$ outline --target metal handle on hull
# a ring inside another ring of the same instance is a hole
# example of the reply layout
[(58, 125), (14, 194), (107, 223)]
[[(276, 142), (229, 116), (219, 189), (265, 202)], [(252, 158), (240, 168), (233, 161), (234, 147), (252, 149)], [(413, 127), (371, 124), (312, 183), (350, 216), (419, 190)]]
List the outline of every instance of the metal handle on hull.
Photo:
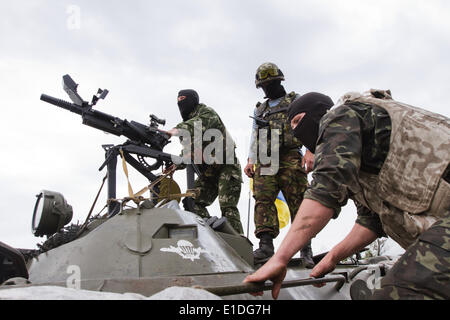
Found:
[[(273, 283), (267, 281), (263, 283), (243, 283), (239, 285), (222, 286), (208, 287), (197, 287), (197, 288), (205, 290), (218, 296), (224, 296), (257, 292), (273, 290)], [(303, 286), (316, 284), (333, 282), (344, 283), (346, 282), (346, 277), (343, 275), (335, 275), (337, 276), (332, 276), (320, 278), (310, 278), (295, 280), (283, 281), (281, 288), (286, 288)]]

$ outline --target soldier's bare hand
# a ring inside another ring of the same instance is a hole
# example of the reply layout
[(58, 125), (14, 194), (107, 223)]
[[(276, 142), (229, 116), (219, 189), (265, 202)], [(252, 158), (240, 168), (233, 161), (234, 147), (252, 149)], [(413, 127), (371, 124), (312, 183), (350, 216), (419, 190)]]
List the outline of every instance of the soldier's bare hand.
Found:
[[(331, 272), (335, 269), (336, 264), (331, 258), (329, 254), (328, 254), (314, 267), (310, 274), (310, 277), (316, 278), (320, 278)], [(325, 286), (325, 282), (321, 284), (314, 284), (315, 287), (321, 287)]]
[(252, 164), (249, 162), (244, 169), (244, 173), (250, 178), (253, 178), (255, 173), (254, 168), (254, 164)]
[(174, 128), (168, 131), (159, 130), (165, 133), (171, 137), (173, 136), (177, 136), (179, 133), (178, 129)]
[[(280, 291), (282, 283), (285, 277), (287, 272), (287, 267), (285, 263), (280, 262), (274, 257), (273, 257), (254, 273), (248, 276), (244, 279), (244, 283), (253, 282), (263, 282), (270, 279), (273, 283), (272, 294), (273, 299), (277, 299)], [(251, 295), (257, 296), (261, 296), (264, 292), (256, 292)]]
[(305, 170), (306, 173), (308, 173), (312, 171), (314, 166), (314, 154), (312, 153), (308, 150), (307, 149), (305, 155), (302, 159), (302, 166)]
[(174, 165), (173, 163), (170, 167), (166, 168), (163, 170), (163, 174), (165, 174), (169, 173), (169, 172), (174, 170), (176, 167), (175, 163)]

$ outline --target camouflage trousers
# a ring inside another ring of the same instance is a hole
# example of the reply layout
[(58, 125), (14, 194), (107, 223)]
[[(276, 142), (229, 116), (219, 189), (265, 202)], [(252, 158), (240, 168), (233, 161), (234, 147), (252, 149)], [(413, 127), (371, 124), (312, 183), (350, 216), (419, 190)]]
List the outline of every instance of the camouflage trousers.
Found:
[(381, 281), (381, 288), (375, 291), (372, 299), (387, 300), (403, 300), (450, 299), (450, 210), (446, 216), (420, 235), (417, 241), (409, 247), (403, 255)]
[(278, 236), (279, 232), (279, 225), (277, 209), (274, 203), (281, 189), (286, 200), (291, 216), (292, 222), (303, 199), (303, 195), (306, 190), (308, 182), (307, 175), (301, 165), (301, 156), (297, 150), (292, 150), (284, 153), (280, 151), (280, 164), (278, 172), (273, 175), (261, 175), (261, 165), (256, 165), (253, 187), (253, 196), (255, 200), (254, 217), (256, 238), (261, 232), (269, 232), (274, 238)]
[(239, 234), (243, 234), (243, 229), (240, 218), (240, 214), (237, 206), (240, 197), (242, 180), (241, 167), (239, 163), (232, 165), (210, 165), (204, 172), (195, 182), (195, 188), (199, 188), (200, 192), (199, 196), (195, 200), (195, 212), (202, 217), (211, 217), (206, 207), (210, 205), (219, 197), (219, 203), (222, 214)]

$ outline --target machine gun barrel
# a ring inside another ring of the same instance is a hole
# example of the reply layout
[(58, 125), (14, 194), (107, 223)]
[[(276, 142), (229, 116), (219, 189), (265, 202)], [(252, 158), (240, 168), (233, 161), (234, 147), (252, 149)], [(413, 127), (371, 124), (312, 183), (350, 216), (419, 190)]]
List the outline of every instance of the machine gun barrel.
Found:
[(55, 98), (51, 96), (45, 94), (41, 94), (40, 100), (44, 101), (51, 104), (67, 110), (80, 115), (82, 114), (83, 108), (70, 102), (65, 101), (61, 99)]
[(94, 109), (88, 104), (82, 106), (43, 94), (42, 94), (40, 99), (46, 102), (72, 112), (81, 115), (83, 120), (83, 124), (87, 125), (100, 130), (119, 136), (123, 135), (131, 140), (151, 145), (155, 150), (162, 150), (165, 145), (169, 143), (169, 137), (161, 132), (157, 132), (154, 130), (150, 131), (148, 126), (137, 122), (124, 120)]

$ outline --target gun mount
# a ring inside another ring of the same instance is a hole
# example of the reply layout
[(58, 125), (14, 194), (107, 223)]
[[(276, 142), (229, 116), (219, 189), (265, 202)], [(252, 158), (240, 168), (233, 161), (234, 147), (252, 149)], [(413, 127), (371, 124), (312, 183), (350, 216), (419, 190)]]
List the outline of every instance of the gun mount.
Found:
[[(126, 161), (151, 182), (155, 181), (158, 178), (151, 172), (161, 168), (164, 164), (167, 168), (174, 163), (182, 163), (182, 158), (169, 154), (162, 151), (167, 144), (170, 143), (168, 135), (159, 129), (159, 125), (165, 125), (166, 121), (157, 117), (153, 114), (150, 115), (150, 123), (148, 126), (135, 121), (130, 121), (93, 109), (99, 100), (104, 100), (109, 92), (107, 89), (98, 89), (97, 94), (93, 96), (91, 103), (89, 103), (82, 98), (77, 91), (78, 85), (68, 74), (63, 77), (63, 88), (72, 102), (65, 101), (42, 93), (40, 99), (43, 101), (77, 114), (81, 115), (82, 119), (82, 123), (89, 126), (117, 136), (124, 136), (128, 138), (127, 142), (121, 145), (104, 145), (105, 155), (106, 160), (99, 169), (100, 171), (107, 167), (108, 177), (108, 199), (116, 199), (116, 175), (117, 157), (122, 153)], [(201, 174), (195, 164), (189, 164), (187, 174), (188, 184), (188, 188), (192, 186), (194, 177), (191, 171)], [(119, 210), (118, 202), (110, 201), (108, 208), (108, 215), (111, 216), (116, 214)], [(150, 164), (146, 161), (146, 158), (156, 159), (154, 163)], [(192, 201), (187, 201), (187, 203), (192, 203)], [(133, 157), (134, 154), (137, 158)]]

